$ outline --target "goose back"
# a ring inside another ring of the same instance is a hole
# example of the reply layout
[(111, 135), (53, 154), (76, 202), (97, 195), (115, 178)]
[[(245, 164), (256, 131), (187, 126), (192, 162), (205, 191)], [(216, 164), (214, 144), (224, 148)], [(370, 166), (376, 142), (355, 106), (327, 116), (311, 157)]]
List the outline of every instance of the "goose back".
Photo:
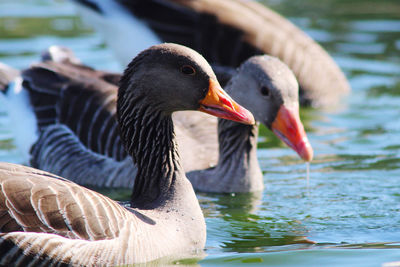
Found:
[(116, 108), (117, 88), (115, 85), (120, 77), (120, 75), (98, 71), (83, 65), (73, 64), (66, 62), (60, 63), (52, 61), (46, 61), (32, 66), (32, 67), (22, 72), (22, 76), (24, 80), (23, 85), (28, 92), (31, 105), (37, 119), (38, 126), (40, 130), (50, 125), (59, 124), (67, 125), (77, 136), (82, 143), (93, 152), (108, 156), (118, 161), (122, 160), (128, 156), (121, 143), (116, 122)]

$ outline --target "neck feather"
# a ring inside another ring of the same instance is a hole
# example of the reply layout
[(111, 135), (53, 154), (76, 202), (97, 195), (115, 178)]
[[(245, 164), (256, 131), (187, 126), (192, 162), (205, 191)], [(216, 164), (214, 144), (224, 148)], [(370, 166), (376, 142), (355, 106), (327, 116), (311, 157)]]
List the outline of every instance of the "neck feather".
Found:
[(218, 119), (219, 154), (218, 167), (229, 169), (238, 169), (247, 168), (254, 164), (253, 161), (258, 165), (256, 154), (258, 133), (258, 125), (246, 125), (231, 121), (222, 119)]
[(173, 195), (176, 180), (183, 172), (179, 162), (179, 157), (176, 144), (171, 114), (165, 114), (152, 105), (146, 105), (146, 100), (142, 97), (126, 96), (119, 99), (126, 99), (120, 101), (119, 118), (120, 131), (126, 150), (131, 156), (138, 169), (132, 194), (132, 206), (139, 208), (155, 208), (161, 205)]
[(245, 125), (227, 120), (219, 119), (218, 126), (219, 150), (219, 157), (218, 164), (214, 169), (215, 176), (220, 178), (218, 191), (225, 192), (246, 192), (261, 191), (263, 188), (263, 182), (261, 169), (260, 169), (257, 157), (257, 151), (258, 125)]
[(189, 179), (197, 190), (209, 192), (227, 193), (234, 192), (244, 192), (261, 191), (263, 187), (262, 173), (258, 163), (257, 154), (257, 148), (258, 126), (249, 126), (226, 120), (219, 119), (218, 127), (219, 147), (219, 159), (216, 167), (203, 170), (193, 171), (187, 174)]
[[(257, 153), (258, 124), (254, 125), (246, 125), (223, 119), (218, 119), (219, 158), (217, 167), (214, 169), (221, 174), (225, 172), (234, 177), (235, 181), (245, 182), (247, 185), (249, 179), (254, 180), (254, 174), (258, 174), (256, 181), (262, 172), (258, 164)], [(234, 79), (231, 79), (229, 83), (226, 87), (226, 91), (232, 96), (236, 96), (235, 86), (233, 85)]]

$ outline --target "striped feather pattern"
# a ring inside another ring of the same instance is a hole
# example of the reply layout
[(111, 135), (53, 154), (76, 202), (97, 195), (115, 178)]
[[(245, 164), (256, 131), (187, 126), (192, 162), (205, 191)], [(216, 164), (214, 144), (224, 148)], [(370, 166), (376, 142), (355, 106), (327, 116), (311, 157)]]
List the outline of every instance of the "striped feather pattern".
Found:
[[(0, 163), (0, 180), (1, 184), (0, 203), (1, 221), (8, 221), (8, 224), (1, 223), (0, 232), (11, 234), (1, 234), (2, 240), (8, 240), (18, 245), (27, 254), (31, 255), (36, 254), (50, 255), (55, 250), (60, 249), (51, 245), (55, 233), (58, 237), (56, 239), (66, 238), (70, 240), (78, 239), (91, 240), (109, 240), (117, 238), (126, 218), (133, 216), (115, 202), (99, 194), (81, 187), (49, 173), (42, 172), (35, 169), (12, 164)], [(14, 231), (37, 232), (35, 233), (23, 233)], [(46, 245), (36, 246), (41, 242)], [(15, 251), (10, 249), (9, 253)]]
[(113, 158), (119, 161), (127, 157), (127, 155), (121, 143), (116, 123), (116, 107), (117, 87), (113, 84), (119, 76), (94, 70), (86, 66), (67, 63), (58, 63), (49, 61), (37, 64), (23, 72), (24, 86), (29, 92), (32, 106), (37, 118), (40, 129), (49, 125), (58, 123), (65, 124), (78, 136), (80, 141), (89, 149), (96, 153), (102, 154)]
[[(107, 198), (99, 194), (81, 187), (54, 175), (31, 168), (21, 166), (1, 163), (0, 167), (1, 175), (0, 210), (3, 214), (2, 219), (19, 226), (20, 230), (27, 231), (54, 233), (58, 235), (72, 239), (102, 240), (115, 238), (119, 232), (119, 217), (123, 218), (124, 210), (114, 202)], [(0, 232), (16, 231), (18, 229), (9, 229), (6, 231), (2, 226)]]
[[(37, 141), (31, 150), (31, 162), (32, 166), (59, 175), (79, 184), (95, 188), (132, 188), (137, 169), (132, 163), (132, 159), (128, 156), (120, 161), (114, 159), (94, 152), (85, 146), (79, 139), (73, 131), (66, 126), (61, 124), (56, 124), (43, 128)], [(180, 155), (182, 156), (184, 169), (189, 171), (199, 169), (205, 169), (209, 167), (211, 163), (216, 163), (218, 158), (218, 145), (216, 131), (216, 119), (206, 114), (187, 111), (174, 114), (175, 119), (174, 123), (179, 146)], [(192, 153), (196, 151), (199, 153)]]
[[(256, 140), (258, 136), (258, 125), (245, 125), (236, 123), (231, 121), (219, 119), (218, 122), (218, 137), (221, 157), (219, 160), (224, 162), (229, 161), (236, 161), (240, 157), (249, 153), (252, 148), (257, 141)], [(241, 153), (237, 152), (240, 151)]]
[[(154, 202), (161, 195), (165, 197), (169, 192), (164, 190), (170, 188), (175, 179), (176, 169), (180, 169), (180, 165), (177, 167), (178, 161), (177, 148), (176, 146), (172, 118), (158, 111), (158, 107), (150, 105), (142, 105), (147, 102), (140, 94), (137, 98), (125, 85), (130, 83), (122, 78), (119, 92), (118, 103), (118, 110), (121, 112), (118, 114), (120, 131), (121, 137), (125, 145), (127, 151), (133, 158), (134, 163), (138, 166), (138, 173), (134, 185), (132, 196), (132, 202), (139, 206)], [(126, 73), (123, 77), (130, 77)]]
[(96, 188), (132, 188), (137, 170), (130, 157), (126, 157), (122, 160), (118, 161), (113, 158), (96, 153), (84, 146), (75, 134), (67, 126), (60, 124), (56, 124), (44, 128), (41, 132), (38, 140), (33, 147), (31, 151), (32, 158), (31, 163), (34, 167), (57, 174), (79, 184)]
[[(218, 162), (220, 162), (216, 167), (204, 170), (194, 171), (187, 173), (188, 178), (196, 189), (205, 192), (222, 192), (226, 193), (235, 192), (252, 192), (261, 191), (264, 187), (262, 173), (258, 161), (256, 152), (257, 150), (258, 124), (250, 126), (241, 124), (219, 118), (218, 123), (219, 157)], [(215, 179), (210, 177), (216, 177)]]
[[(161, 210), (155, 211), (137, 211), (133, 209), (123, 207), (114, 201), (93, 191), (86, 189), (52, 174), (19, 165), (0, 162), (0, 266), (62, 266), (67, 263), (76, 266), (111, 266), (129, 264), (148, 261), (164, 256), (177, 253), (181, 251), (190, 251), (198, 247), (202, 247), (204, 242), (197, 239), (193, 242), (186, 231), (186, 223), (190, 220), (188, 227), (193, 227), (202, 220), (196, 215), (184, 213), (177, 216), (177, 220), (171, 224), (168, 219), (175, 212), (181, 212), (179, 205), (175, 206), (176, 210), (165, 213)], [(199, 211), (195, 205), (194, 210)]]

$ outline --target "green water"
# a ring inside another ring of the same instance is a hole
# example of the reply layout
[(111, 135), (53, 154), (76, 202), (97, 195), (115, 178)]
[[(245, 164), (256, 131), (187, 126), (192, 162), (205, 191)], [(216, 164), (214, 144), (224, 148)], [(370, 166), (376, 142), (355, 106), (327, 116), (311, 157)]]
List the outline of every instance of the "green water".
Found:
[[(207, 256), (197, 264), (202, 266), (233, 265), (249, 266), (258, 265), (283, 266), (380, 266), (384, 263), (400, 260), (400, 42), (400, 0), (269, 0), (262, 1), (289, 18), (325, 47), (344, 70), (351, 83), (353, 91), (338, 110), (331, 112), (310, 109), (302, 111), (302, 116), (315, 152), (315, 159), (310, 167), (310, 181), (307, 189), (306, 167), (291, 150), (287, 148), (264, 129), (260, 140), (259, 159), (264, 172), (266, 188), (261, 194), (215, 195), (198, 194), (206, 218), (208, 230), (206, 249)], [(121, 69), (100, 37), (78, 19), (72, 6), (67, 1), (31, 0), (0, 0), (0, 61), (20, 69), (38, 58), (39, 52), (51, 44), (61, 44), (71, 47), (85, 63), (102, 69), (117, 70)], [(13, 146), (11, 133), (7, 128), (7, 112), (0, 105), (0, 161), (21, 162)]]

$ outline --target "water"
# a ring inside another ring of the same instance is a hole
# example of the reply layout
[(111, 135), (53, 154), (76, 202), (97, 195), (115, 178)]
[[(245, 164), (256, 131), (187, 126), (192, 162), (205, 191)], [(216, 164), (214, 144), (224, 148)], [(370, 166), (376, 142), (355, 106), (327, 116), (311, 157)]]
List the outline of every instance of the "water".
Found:
[[(266, 188), (261, 194), (236, 194), (230, 195), (198, 194), (206, 219), (208, 230), (206, 249), (207, 257), (197, 264), (204, 266), (226, 265), (317, 266), (380, 266), (384, 263), (400, 260), (400, 59), (400, 2), (396, 0), (333, 0), (317, 1), (265, 0), (269, 6), (288, 17), (324, 46), (344, 70), (354, 90), (337, 111), (302, 110), (302, 117), (315, 152), (315, 159), (310, 166), (310, 179), (307, 185), (305, 165), (298, 157), (264, 129), (260, 140), (259, 159), (264, 172)], [(39, 52), (51, 44), (63, 44), (72, 48), (85, 63), (104, 69), (117, 71), (121, 69), (99, 36), (80, 22), (70, 4), (65, 1), (33, 0), (1, 0), (0, 5), (0, 61), (20, 69), (38, 58)], [(6, 112), (0, 105), (0, 160), (15, 162), (22, 161), (13, 147), (11, 132), (6, 128), (7, 120)]]
[(309, 185), (310, 177), (310, 163), (308, 162), (306, 162), (306, 174), (307, 188), (307, 192), (309, 195), (309, 191), (310, 187)]

